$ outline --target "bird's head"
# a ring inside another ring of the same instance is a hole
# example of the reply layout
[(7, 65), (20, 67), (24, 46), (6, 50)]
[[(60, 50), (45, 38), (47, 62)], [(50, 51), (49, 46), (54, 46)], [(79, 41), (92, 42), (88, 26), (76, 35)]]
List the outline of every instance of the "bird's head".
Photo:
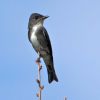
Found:
[(28, 27), (30, 28), (37, 24), (41, 23), (42, 25), (44, 21), (44, 20), (48, 18), (50, 16), (44, 16), (40, 14), (36, 13), (35, 13), (31, 14), (31, 15), (29, 19), (29, 22)]

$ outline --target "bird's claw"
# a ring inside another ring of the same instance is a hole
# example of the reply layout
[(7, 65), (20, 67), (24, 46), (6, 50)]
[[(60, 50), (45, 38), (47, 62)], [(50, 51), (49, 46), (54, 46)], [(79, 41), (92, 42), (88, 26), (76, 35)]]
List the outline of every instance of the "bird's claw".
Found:
[(40, 63), (41, 61), (40, 62), (40, 58), (41, 57), (37, 58), (36, 63)]

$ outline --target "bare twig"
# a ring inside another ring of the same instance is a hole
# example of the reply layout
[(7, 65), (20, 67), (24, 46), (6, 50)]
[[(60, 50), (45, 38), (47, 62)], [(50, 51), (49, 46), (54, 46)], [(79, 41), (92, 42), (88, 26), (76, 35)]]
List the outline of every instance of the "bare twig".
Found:
[(40, 100), (42, 99), (42, 91), (44, 87), (44, 86), (41, 85), (41, 73), (42, 65), (40, 64), (41, 62), (39, 57), (36, 61), (36, 62), (38, 66), (38, 77), (36, 81), (37, 81), (39, 88), (39, 93), (38, 91), (37, 96), (39, 99)]
[[(39, 91), (37, 94), (38, 100), (42, 100), (42, 91), (44, 88), (45, 87), (41, 85), (41, 71), (42, 67), (41, 62), (39, 57), (36, 61), (36, 62), (38, 66), (38, 77), (36, 81), (38, 83)], [(64, 100), (67, 100), (67, 97), (64, 97)]]

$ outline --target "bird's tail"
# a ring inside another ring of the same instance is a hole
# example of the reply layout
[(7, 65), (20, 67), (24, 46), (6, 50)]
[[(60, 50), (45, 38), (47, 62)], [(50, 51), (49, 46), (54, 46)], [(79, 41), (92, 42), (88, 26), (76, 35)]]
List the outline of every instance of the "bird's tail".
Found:
[(57, 83), (58, 81), (58, 79), (55, 72), (54, 67), (53, 67), (50, 69), (49, 70), (50, 66), (49, 65), (47, 69), (48, 75), (48, 82), (51, 83), (54, 79)]

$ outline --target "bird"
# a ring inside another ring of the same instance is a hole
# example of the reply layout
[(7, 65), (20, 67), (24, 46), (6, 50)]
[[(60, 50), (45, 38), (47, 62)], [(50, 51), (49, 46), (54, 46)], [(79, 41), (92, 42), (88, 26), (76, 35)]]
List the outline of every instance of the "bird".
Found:
[(51, 83), (54, 79), (57, 83), (58, 81), (58, 80), (54, 67), (53, 55), (52, 48), (49, 36), (47, 31), (43, 25), (45, 19), (46, 19), (50, 16), (45, 16), (41, 14), (37, 13), (32, 13), (29, 18), (28, 27), (28, 38), (30, 42), (32, 45), (32, 46), (35, 50), (41, 59), (42, 57), (43, 59), (47, 69), (48, 77), (48, 82)]

